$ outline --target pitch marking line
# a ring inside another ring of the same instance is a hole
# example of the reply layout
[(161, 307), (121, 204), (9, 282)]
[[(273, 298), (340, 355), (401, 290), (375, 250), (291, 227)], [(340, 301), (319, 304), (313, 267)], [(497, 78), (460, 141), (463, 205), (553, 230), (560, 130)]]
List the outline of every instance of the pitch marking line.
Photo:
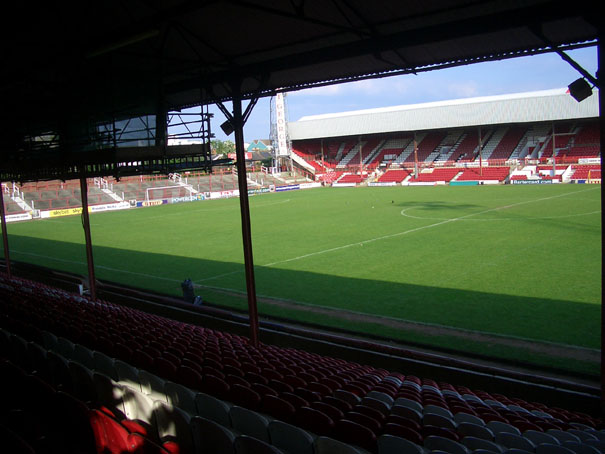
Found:
[[(352, 247), (397, 237), (436, 227), (453, 222), (465, 220), (470, 217), (492, 212), (511, 208), (516, 206), (548, 200), (597, 189), (596, 187), (575, 192), (556, 195), (537, 199), (524, 201), (516, 203), (493, 208), (474, 213), (469, 214), (455, 218), (445, 219), (438, 222), (404, 231), (373, 238), (323, 250), (309, 253), (294, 257), (265, 264), (263, 267), (269, 267), (300, 260), (346, 249)], [(209, 277), (194, 281), (194, 283), (200, 283), (240, 273), (243, 271), (241, 270), (231, 272)]]

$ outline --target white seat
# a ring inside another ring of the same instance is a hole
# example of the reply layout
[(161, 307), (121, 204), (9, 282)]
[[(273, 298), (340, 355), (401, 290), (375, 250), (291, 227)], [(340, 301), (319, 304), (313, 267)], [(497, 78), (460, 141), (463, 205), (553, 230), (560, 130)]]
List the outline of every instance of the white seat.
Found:
[(425, 413), (422, 420), (424, 425), (428, 425), (446, 428), (452, 430), (456, 430), (456, 423), (451, 419), (438, 414), (430, 413)]
[[(582, 442), (584, 443), (594, 447), (600, 451), (601, 453), (605, 453), (605, 442), (600, 440), (586, 440)], [(569, 434), (572, 435), (574, 434)]]
[(544, 432), (533, 430), (528, 430), (523, 432), (523, 436), (533, 442), (536, 446), (543, 443), (552, 444), (560, 444), (559, 440), (553, 436)]
[(150, 396), (154, 400), (160, 400), (168, 403), (168, 402), (164, 387), (165, 387), (165, 380), (147, 371), (140, 369), (138, 374), (141, 391), (145, 394)]
[(509, 424), (499, 421), (489, 421), (486, 426), (496, 435), (502, 432), (508, 433), (512, 433), (520, 436), (521, 434), (519, 429)]
[(494, 433), (488, 428), (484, 426), (467, 422), (463, 422), (458, 424), (456, 428), (457, 433), (462, 437), (466, 437), (468, 436), (482, 439), (492, 441), (495, 439)]
[(194, 451), (194, 447), (190, 424), (191, 415), (179, 408), (160, 401), (155, 401), (153, 405), (153, 417), (157, 431), (160, 443), (170, 442), (174, 442), (178, 444), (180, 453), (186, 454), (187, 453), (192, 454)]
[(461, 439), (461, 443), (465, 446), (470, 450), (474, 452), (480, 449), (498, 454), (502, 454), (504, 452), (505, 448), (499, 445), (492, 441), (471, 436), (467, 436)]
[(415, 410), (422, 414), (423, 410), (423, 405), (420, 403), (416, 401), (409, 399), (401, 397), (394, 400), (394, 406), (402, 406), (414, 409)]
[(269, 419), (258, 413), (242, 407), (235, 405), (231, 407), (229, 413), (233, 428), (240, 433), (253, 437), (266, 442), (270, 442), (268, 427)]
[(557, 439), (558, 439), (560, 443), (564, 442), (565, 441), (572, 441), (581, 442), (580, 438), (572, 433), (565, 431), (557, 429), (549, 429), (545, 432), (550, 435), (551, 435)]
[(503, 409), (507, 408), (505, 405), (498, 401), (497, 401), (490, 399), (486, 399), (485, 398), (484, 403), (494, 408), (499, 408)]
[(364, 454), (367, 452), (362, 449), (333, 439), (325, 436), (321, 436), (316, 438), (314, 444), (314, 448), (315, 454)]
[(348, 391), (340, 389), (336, 390), (335, 389), (333, 396), (350, 404), (353, 406), (361, 402), (361, 401), (360, 397)]
[(159, 441), (159, 435), (154, 415), (154, 405), (155, 401), (148, 395), (125, 386), (124, 385), (122, 397), (125, 417), (129, 420), (134, 421), (146, 428), (149, 437), (156, 442)]
[(572, 441), (565, 441), (561, 445), (573, 451), (577, 454), (600, 454), (601, 452), (595, 447), (585, 443)]
[(424, 454), (424, 451), (422, 447), (406, 439), (392, 435), (386, 434), (380, 435), (377, 440), (378, 448), (378, 454)]
[(371, 391), (366, 394), (366, 395), (362, 400), (362, 404), (364, 400), (369, 398), (378, 400), (384, 403), (390, 408), (394, 403), (394, 399), (388, 394), (378, 391)]
[(536, 447), (534, 443), (520, 435), (512, 433), (506, 432), (500, 432), (495, 434), (495, 442), (499, 444), (508, 448), (515, 448), (525, 450), (530, 452), (534, 452)]
[(470, 452), (468, 448), (462, 444), (450, 439), (433, 435), (431, 435), (424, 439), (424, 447), (431, 451), (443, 451), (449, 454), (469, 454)]
[(454, 421), (458, 424), (465, 422), (466, 422), (482, 426), (486, 426), (484, 420), (479, 417), (476, 416), (468, 413), (461, 412), (454, 414)]
[(200, 392), (196, 394), (195, 400), (197, 415), (215, 422), (227, 428), (232, 427), (231, 419), (229, 413), (232, 405), (213, 396)]
[(277, 420), (269, 421), (268, 429), (269, 431), (269, 436), (272, 444), (278, 448), (290, 454), (314, 454), (314, 449), (313, 445), (314, 441), (314, 437), (308, 432), (298, 427)]
[(425, 406), (424, 407), (422, 411), (425, 416), (427, 413), (436, 414), (445, 417), (451, 420), (453, 420), (453, 414), (447, 409), (436, 405), (429, 404)]
[(584, 430), (574, 429), (568, 429), (567, 432), (576, 435), (579, 439), (583, 441), (590, 440), (597, 440), (598, 438), (593, 434)]
[(422, 421), (422, 414), (418, 410), (405, 406), (395, 404), (391, 409), (391, 414), (408, 418), (415, 421), (419, 423)]
[(235, 450), (234, 444), (237, 434), (233, 431), (222, 425), (216, 422), (200, 416), (193, 416), (190, 423), (196, 453), (203, 454), (213, 454), (217, 453), (234, 454)]

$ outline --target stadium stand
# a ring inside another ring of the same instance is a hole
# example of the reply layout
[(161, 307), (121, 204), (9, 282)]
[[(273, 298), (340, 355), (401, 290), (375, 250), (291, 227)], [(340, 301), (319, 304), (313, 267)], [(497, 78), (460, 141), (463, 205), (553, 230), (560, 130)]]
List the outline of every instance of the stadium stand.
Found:
[(458, 168), (432, 168), (427, 171), (420, 172), (417, 177), (410, 180), (410, 183), (423, 182), (448, 182), (452, 180), (456, 175), (462, 171)]
[[(3, 399), (3, 431), (9, 433), (16, 444), (52, 451), (60, 440), (74, 446), (73, 452), (143, 452), (170, 453), (215, 452), (223, 446), (226, 452), (238, 452), (239, 436), (253, 437), (254, 452), (293, 452), (287, 433), (301, 441), (301, 452), (321, 453), (325, 438), (350, 447), (351, 452), (388, 453), (387, 444), (412, 447), (412, 452), (435, 451), (470, 454), (469, 448), (491, 447), (500, 452), (522, 445), (536, 447), (531, 452), (548, 452), (549, 443), (593, 453), (591, 447), (602, 450), (605, 422), (587, 414), (392, 371), (296, 349), (263, 344), (256, 348), (241, 336), (178, 321), (100, 300), (92, 301), (78, 295), (32, 281), (0, 275), (3, 316), (0, 337), (3, 374), (14, 391)], [(135, 352), (146, 352), (149, 359), (143, 361)]]
[(519, 144), (527, 129), (523, 127), (513, 127), (508, 129), (491, 154), (487, 159), (499, 159), (504, 160), (508, 159)]
[(408, 170), (404, 169), (388, 169), (384, 174), (379, 177), (377, 181), (381, 183), (392, 183), (390, 182), (400, 183), (411, 174)]
[(507, 178), (510, 172), (510, 167), (473, 167), (464, 169), (463, 173), (456, 178), (457, 181), (497, 181), (502, 182)]
[(576, 180), (597, 179), (601, 179), (601, 165), (572, 165), (573, 173), (570, 180)]

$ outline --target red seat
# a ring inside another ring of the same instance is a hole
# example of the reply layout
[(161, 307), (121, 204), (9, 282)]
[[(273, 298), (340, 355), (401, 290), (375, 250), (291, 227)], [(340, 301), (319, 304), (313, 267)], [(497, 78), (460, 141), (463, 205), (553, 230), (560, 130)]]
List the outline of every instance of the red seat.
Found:
[(229, 398), (227, 399), (237, 405), (253, 410), (255, 410), (259, 408), (261, 401), (261, 395), (253, 389), (236, 383), (231, 386), (229, 392)]
[(230, 387), (222, 378), (212, 375), (203, 375), (200, 390), (216, 397), (227, 400), (229, 395)]
[(323, 401), (315, 401), (310, 403), (310, 407), (321, 411), (329, 416), (332, 420), (336, 421), (341, 419), (344, 417), (344, 413), (338, 408), (330, 404)]
[(296, 408), (288, 401), (276, 395), (266, 395), (262, 397), (261, 408), (262, 411), (284, 422), (292, 422), (296, 412)]

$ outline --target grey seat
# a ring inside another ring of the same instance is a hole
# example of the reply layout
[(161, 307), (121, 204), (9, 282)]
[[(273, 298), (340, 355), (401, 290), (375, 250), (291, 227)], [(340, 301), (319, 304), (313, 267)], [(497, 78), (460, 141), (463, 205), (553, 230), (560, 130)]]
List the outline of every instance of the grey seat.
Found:
[(197, 414), (202, 417), (213, 421), (225, 427), (232, 427), (232, 424), (229, 412), (232, 405), (213, 396), (200, 392), (196, 394), (195, 399)]
[(520, 430), (516, 427), (506, 423), (499, 421), (490, 421), (485, 425), (496, 435), (503, 432), (508, 433), (512, 433), (520, 436), (521, 434)]
[(601, 452), (595, 447), (585, 443), (579, 442), (569, 441), (565, 441), (561, 445), (573, 451), (577, 454), (600, 454)]
[(315, 443), (314, 441), (315, 454), (365, 454), (366, 451), (348, 444), (339, 441), (329, 437), (321, 436), (316, 438)]
[(284, 454), (281, 450), (272, 445), (268, 443), (246, 435), (241, 435), (236, 437), (234, 444), (236, 454)]
[(197, 453), (202, 454), (213, 454), (217, 453), (232, 454), (236, 453), (234, 444), (237, 434), (226, 427), (216, 422), (200, 416), (195, 416), (191, 418), (190, 423), (194, 445)]
[(458, 424), (465, 422), (466, 422), (482, 426), (486, 426), (484, 420), (477, 416), (467, 413), (461, 412), (454, 414), (454, 421)]
[(468, 436), (482, 439), (492, 441), (495, 439), (494, 433), (488, 428), (482, 425), (479, 425), (468, 422), (463, 422), (458, 424), (456, 428), (456, 432), (462, 437), (466, 437)]
[(168, 403), (185, 411), (192, 416), (197, 414), (197, 410), (195, 401), (196, 393), (190, 389), (180, 384), (169, 381), (165, 383), (165, 392), (167, 397)]
[(559, 444), (549, 444), (545, 443), (537, 446), (536, 449), (536, 454), (574, 454), (576, 453), (572, 450)]
[(145, 394), (150, 396), (154, 400), (161, 400), (168, 403), (165, 391), (165, 380), (161, 378), (156, 375), (142, 369), (140, 369), (138, 374), (141, 391)]
[(401, 406), (409, 408), (411, 408), (417, 411), (421, 414), (423, 413), (423, 405), (420, 403), (416, 401), (409, 399), (401, 397), (396, 399), (395, 398), (394, 405), (397, 406)]
[(448, 438), (441, 437), (439, 436), (431, 435), (424, 439), (424, 447), (431, 451), (443, 451), (449, 454), (469, 454), (470, 452), (468, 448), (462, 444)]
[(137, 390), (141, 392), (141, 386), (139, 380), (139, 371), (136, 367), (129, 364), (119, 359), (114, 359), (114, 366), (118, 375), (118, 381), (122, 384), (128, 386)]
[(310, 433), (296, 426), (291, 425), (281, 421), (275, 420), (269, 422), (268, 426), (269, 436), (272, 444), (278, 448), (290, 454), (314, 454), (314, 449), (313, 444), (314, 438)]
[(446, 429), (455, 430), (457, 426), (453, 420), (441, 415), (432, 413), (425, 413), (422, 420), (424, 425), (428, 425), (446, 428)]
[(553, 436), (544, 432), (533, 430), (528, 430), (523, 433), (523, 436), (533, 442), (536, 446), (543, 443), (552, 444), (560, 444), (559, 440)]
[(100, 371), (114, 380), (119, 382), (119, 376), (115, 367), (114, 363), (114, 359), (110, 357), (102, 352), (98, 351), (94, 351), (92, 354), (94, 366), (94, 370)]
[(186, 412), (176, 407), (160, 401), (155, 401), (153, 405), (153, 418), (158, 435), (159, 440), (162, 444), (168, 442), (174, 442), (178, 444), (180, 454), (192, 454), (195, 452), (190, 423), (191, 416)]
[(247, 435), (266, 442), (270, 442), (268, 426), (269, 424), (269, 419), (260, 414), (245, 408), (235, 405), (229, 410), (229, 413), (233, 428), (242, 434)]
[(423, 454), (424, 452), (422, 447), (404, 438), (386, 434), (380, 435), (377, 440), (378, 454)]
[(557, 429), (549, 429), (545, 432), (550, 435), (551, 435), (557, 439), (561, 443), (565, 441), (572, 441), (581, 442), (580, 438), (573, 434), (566, 431), (561, 430)]
[(461, 443), (465, 446), (470, 450), (474, 452), (479, 449), (500, 454), (504, 452), (505, 448), (499, 445), (492, 441), (480, 438), (469, 436), (465, 436), (467, 437), (462, 438)]
[(534, 452), (536, 447), (535, 444), (528, 439), (520, 435), (512, 433), (506, 432), (500, 432), (495, 434), (495, 442), (508, 448), (515, 448), (525, 450), (530, 452)]

